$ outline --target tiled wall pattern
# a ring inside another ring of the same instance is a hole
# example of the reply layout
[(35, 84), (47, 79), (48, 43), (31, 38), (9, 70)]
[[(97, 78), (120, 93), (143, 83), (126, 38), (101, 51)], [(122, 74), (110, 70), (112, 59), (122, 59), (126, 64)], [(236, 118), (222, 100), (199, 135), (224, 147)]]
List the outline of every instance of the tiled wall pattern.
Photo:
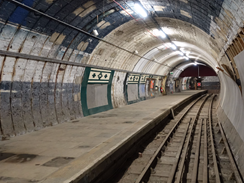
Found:
[[(50, 126), (97, 112), (124, 105), (129, 101), (135, 101), (148, 95), (148, 88), (143, 89), (140, 82), (126, 85), (128, 71), (133, 71), (142, 55), (146, 54), (151, 50), (162, 45), (162, 41), (153, 37), (145, 31), (144, 24), (134, 20), (112, 1), (86, 0), (79, 1), (75, 0), (55, 0), (23, 0), (22, 3), (58, 20), (51, 19), (39, 13), (25, 9), (10, 1), (0, 1), (0, 51), (6, 51), (10, 53), (18, 53), (45, 58), (54, 59), (70, 63), (92, 64), (94, 69), (98, 66), (110, 68), (106, 78), (104, 74), (100, 77), (97, 71), (93, 70), (90, 78), (87, 68), (71, 64), (47, 62), (20, 57), (0, 56), (1, 83), (0, 88), (0, 105), (1, 135), (18, 135), (45, 127)], [(223, 54), (222, 47), (227, 48), (239, 29), (243, 25), (244, 15), (244, 2), (240, 0), (190, 0), (178, 0), (168, 3), (161, 1), (148, 1), (141, 1), (144, 6), (153, 8), (158, 15), (156, 19), (160, 26), (167, 27), (172, 34), (170, 35), (175, 41), (187, 43), (194, 53), (203, 54), (203, 58), (210, 60), (209, 65), (215, 66), (214, 59), (220, 59)], [(140, 72), (150, 73), (152, 75), (165, 75), (181, 61), (167, 57), (169, 49), (165, 49), (158, 52), (156, 56), (157, 62), (151, 58), (140, 65)], [(138, 55), (132, 54), (83, 34), (80, 29), (91, 33), (94, 28), (99, 32), (99, 37), (131, 52), (138, 51)], [(156, 25), (145, 19), (148, 29), (154, 29)], [(119, 1), (125, 9), (129, 8), (125, 3)], [(107, 95), (107, 98), (100, 99), (99, 95)], [(116, 69), (123, 69), (127, 72), (113, 71)], [(89, 97), (85, 92), (89, 89)], [(86, 105), (80, 102), (86, 100)], [(134, 17), (139, 17), (132, 12)], [(92, 78), (93, 74), (97, 75)], [(103, 108), (100, 106), (108, 106)]]
[[(15, 67), (16, 71), (13, 75), (16, 80), (5, 81), (1, 83), (0, 104), (0, 114), (1, 126), (0, 135), (5, 136), (10, 136), (19, 135), (46, 127), (51, 126), (71, 120), (122, 106), (139, 101), (140, 92), (137, 88), (141, 78), (149, 77), (149, 75), (132, 74), (110, 70), (86, 67), (87, 68), (62, 64), (56, 65), (39, 61), (18, 59), (17, 58)], [(2, 74), (6, 77), (9, 73), (9, 68), (3, 66)], [(21, 70), (21, 64), (26, 61), (26, 68)], [(146, 82), (140, 84), (144, 86), (144, 96), (146, 88)], [(55, 66), (56, 79), (53, 75), (53, 70)], [(42, 71), (38, 69), (40, 65), (43, 65)], [(128, 101), (126, 96), (129, 96)], [(37, 65), (36, 68), (32, 66)]]

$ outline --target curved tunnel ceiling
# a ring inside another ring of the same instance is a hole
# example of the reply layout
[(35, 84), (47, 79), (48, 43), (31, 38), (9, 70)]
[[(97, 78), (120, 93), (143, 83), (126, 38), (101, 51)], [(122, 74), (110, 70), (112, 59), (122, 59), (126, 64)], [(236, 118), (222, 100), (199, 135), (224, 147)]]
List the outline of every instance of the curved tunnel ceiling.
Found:
[[(221, 87), (218, 106), (215, 110), (222, 116), (230, 138), (234, 131), (237, 137), (244, 141), (243, 125), (244, 111), (243, 98), (240, 88), (244, 91), (243, 63), (240, 57), (237, 63), (241, 65), (231, 65), (234, 57), (243, 50), (235, 50), (235, 36), (244, 36), (244, 0), (238, 0), (101, 0), (0, 0), (0, 64), (1, 68), (0, 107), (0, 135), (6, 140), (10, 136), (33, 131), (45, 127), (54, 125), (103, 111), (146, 99), (150, 96), (145, 90), (147, 76), (159, 79), (173, 70), (175, 77), (179, 76), (182, 70), (186, 68), (196, 60), (205, 63), (210, 66), (216, 71), (216, 66), (220, 66), (219, 76)], [(148, 18), (142, 18), (135, 12), (134, 3), (140, 3), (148, 13)], [(169, 47), (169, 42), (176, 44), (181, 51), (185, 51), (191, 61), (186, 60)], [(163, 39), (151, 34), (156, 29), (161, 29), (169, 36)], [(104, 76), (103, 82), (94, 85), (95, 80), (99, 80)], [(229, 119), (234, 128), (228, 129), (230, 125), (226, 123)], [(132, 84), (130, 89), (127, 84), (130, 80)], [(144, 80), (145, 84), (141, 84), (139, 78)], [(94, 34), (93, 30), (97, 30), (98, 35)], [(135, 71), (140, 73), (129, 73)], [(168, 78), (164, 77), (163, 82)]]
[[(175, 66), (175, 64), (178, 64), (177, 61), (182, 61), (182, 57), (178, 54), (174, 54), (175, 51), (170, 49), (168, 45), (167, 47), (168, 42), (163, 42), (162, 40), (155, 38), (146, 32), (144, 26), (134, 21), (130, 21), (114, 30), (108, 36), (103, 39), (111, 41), (122, 47), (133, 51), (137, 50), (139, 53), (139, 55), (142, 55), (151, 61), (124, 53), (123, 56), (127, 59), (124, 59), (120, 66), (123, 68), (125, 64), (129, 70), (133, 69), (134, 71), (143, 72), (150, 72), (155, 73), (157, 69), (151, 70), (153, 71), (148, 71), (148, 67), (150, 66), (150, 63), (154, 63), (156, 68), (167, 65), (170, 65), (169, 69)], [(170, 26), (175, 29), (178, 29), (179, 34), (171, 38), (175, 44), (181, 48), (185, 48), (185, 50), (190, 52), (189, 57), (193, 59), (195, 58), (202, 57), (206, 59), (214, 68), (216, 65), (216, 61), (218, 53), (214, 52), (210, 45), (212, 45), (208, 38), (208, 35), (194, 26), (175, 19), (157, 18), (159, 23), (163, 24), (163, 26)], [(108, 61), (107, 57), (99, 56), (99, 52), (102, 50), (113, 50), (116, 52), (112, 47), (107, 45), (101, 42), (96, 48), (98, 54), (94, 51), (92, 59), (90, 59), (89, 64), (93, 64), (95, 63), (102, 64), (103, 60)], [(122, 59), (117, 58), (109, 61), (112, 63), (116, 60), (118, 61)], [(151, 31), (156, 27), (151, 25)], [(159, 74), (166, 74), (164, 73), (156, 73)], [(136, 65), (138, 61), (139, 66)], [(174, 61), (170, 61), (171, 58)], [(96, 62), (97, 59), (100, 62)], [(127, 65), (129, 61), (130, 65)], [(118, 32), (120, 32), (119, 37)], [(174, 59), (171, 57), (175, 57)]]
[[(189, 57), (193, 60), (200, 59), (214, 68), (218, 65), (218, 61), (224, 52), (223, 47), (227, 47), (229, 43), (235, 35), (239, 27), (243, 25), (242, 19), (244, 15), (242, 11), (241, 2), (218, 0), (199, 0), (190, 1), (184, 0), (164, 1), (151, 1), (143, 0), (137, 1), (89, 0), (80, 1), (74, 0), (63, 1), (61, 0), (25, 0), (21, 2), (32, 9), (23, 6), (18, 1), (13, 0), (1, 1), (0, 12), (0, 19), (3, 24), (2, 26), (8, 22), (8, 34), (14, 35), (12, 41), (3, 42), (2, 49), (17, 52), (22, 52), (17, 44), (20, 33), (24, 39), (29, 37), (28, 33), (24, 32), (19, 32), (11, 28), (11, 24), (18, 25), (32, 31), (32, 34), (42, 34), (44, 38), (42, 47), (48, 47), (54, 50), (59, 50), (55, 53), (49, 53), (45, 56), (52, 57), (59, 57), (63, 60), (69, 57), (73, 52), (82, 51), (84, 58), (80, 61), (83, 63), (133, 71), (143, 72), (164, 75), (177, 65), (185, 60), (168, 48), (165, 50), (164, 44), (170, 41), (156, 38), (150, 34), (147, 30), (152, 31), (156, 28), (162, 28), (172, 41), (178, 46), (190, 51)], [(141, 3), (150, 15), (147, 18), (143, 19), (137, 14), (134, 7), (135, 3)], [(85, 31), (92, 34), (93, 29), (99, 32), (98, 38), (102, 39), (117, 46), (102, 42), (95, 38), (85, 34), (81, 31)], [(138, 55), (129, 53), (134, 51), (138, 51)], [(142, 59), (141, 56), (148, 58), (149, 60)], [(35, 55), (40, 55), (40, 52), (36, 52)], [(48, 45), (50, 41), (54, 45)], [(131, 15), (138, 20), (132, 19)], [(31, 39), (35, 39), (34, 35)], [(59, 52), (63, 53), (59, 56)]]

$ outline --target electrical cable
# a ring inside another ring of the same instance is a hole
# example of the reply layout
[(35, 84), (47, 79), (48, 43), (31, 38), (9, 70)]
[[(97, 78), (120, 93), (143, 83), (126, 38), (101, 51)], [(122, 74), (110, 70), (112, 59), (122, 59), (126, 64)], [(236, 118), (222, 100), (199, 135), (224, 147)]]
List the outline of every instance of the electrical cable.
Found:
[(95, 36), (83, 30), (58, 19), (51, 16), (47, 14), (37, 10), (36, 9), (22, 3), (16, 0), (7, 0), (14, 3), (22, 7), (31, 11), (33, 11), (44, 16), (60, 23), (71, 28), (80, 32), (90, 37), (98, 40), (105, 43), (115, 47), (131, 54), (136, 56), (140, 58), (142, 58), (151, 62), (154, 62), (160, 65), (163, 65), (167, 67), (172, 68), (172, 67), (166, 65), (147, 58), (134, 53), (128, 50), (118, 46), (110, 42)]

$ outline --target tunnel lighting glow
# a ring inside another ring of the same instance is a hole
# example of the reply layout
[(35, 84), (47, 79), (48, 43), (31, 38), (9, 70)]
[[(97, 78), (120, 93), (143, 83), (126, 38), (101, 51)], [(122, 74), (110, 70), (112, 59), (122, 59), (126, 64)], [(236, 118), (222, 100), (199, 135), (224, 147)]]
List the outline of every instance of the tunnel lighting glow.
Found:
[(165, 34), (161, 31), (159, 31), (159, 36), (163, 38), (166, 38), (166, 34)]
[[(128, 9), (128, 8), (125, 10), (120, 11), (121, 14), (125, 16), (130, 16), (129, 14), (132, 14), (135, 13), (131, 9)], [(128, 13), (130, 13), (128, 14)]]
[(164, 33), (168, 35), (173, 35), (174, 33), (173, 29), (171, 28), (165, 27), (161, 27)]
[(199, 64), (196, 62), (194, 62), (195, 67), (197, 65)]
[(99, 35), (97, 30), (93, 30), (93, 34), (96, 36), (98, 36)]
[(146, 16), (147, 18), (147, 13), (143, 7), (139, 4), (135, 4), (135, 6), (134, 6), (137, 13), (141, 15), (141, 16), (145, 18)]
[(179, 53), (182, 57), (184, 54), (183, 52), (179, 52)]
[(190, 51), (186, 51), (185, 53), (187, 57), (189, 57)]
[(186, 51), (185, 52), (184, 48), (180, 48), (181, 52), (185, 53)]
[(189, 60), (189, 58), (185, 56), (185, 58), (184, 56), (185, 60)]
[(177, 51), (175, 52), (182, 56), (184, 56), (184, 52), (183, 54), (181, 51)]
[(153, 29), (153, 32), (154, 36), (159, 36), (159, 30), (157, 29)]
[(170, 47), (174, 50), (178, 49), (177, 48), (174, 44), (171, 44)]
[(157, 29), (155, 29), (154, 28), (153, 33), (155, 36), (159, 36), (163, 38), (166, 38), (166, 35), (164, 34), (165, 33)]

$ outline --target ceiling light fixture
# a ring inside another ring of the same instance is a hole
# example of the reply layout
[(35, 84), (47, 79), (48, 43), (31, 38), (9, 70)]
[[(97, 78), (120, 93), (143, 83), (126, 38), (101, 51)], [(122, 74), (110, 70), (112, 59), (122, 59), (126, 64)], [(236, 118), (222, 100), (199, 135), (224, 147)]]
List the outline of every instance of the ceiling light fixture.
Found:
[(146, 11), (141, 5), (136, 3), (134, 6), (137, 13), (139, 14), (144, 18), (146, 18), (148, 15)]
[(160, 31), (159, 32), (160, 37), (165, 38), (166, 38), (166, 34), (164, 32)]
[(175, 46), (172, 42), (170, 46), (173, 50), (176, 50), (177, 49), (176, 44)]
[(93, 34), (96, 36), (98, 36), (99, 35), (97, 30), (93, 30)]

